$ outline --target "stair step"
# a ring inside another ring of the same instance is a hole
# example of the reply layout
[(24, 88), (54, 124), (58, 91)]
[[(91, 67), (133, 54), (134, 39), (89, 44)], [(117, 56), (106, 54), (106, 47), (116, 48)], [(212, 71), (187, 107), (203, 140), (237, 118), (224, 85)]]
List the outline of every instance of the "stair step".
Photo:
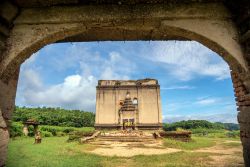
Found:
[(99, 138), (153, 138), (153, 136), (99, 136)]
[(155, 139), (153, 138), (142, 138), (138, 137), (136, 138), (132, 137), (134, 138), (124, 137), (99, 137), (98, 136), (97, 141), (116, 141), (131, 142), (144, 142), (155, 141)]

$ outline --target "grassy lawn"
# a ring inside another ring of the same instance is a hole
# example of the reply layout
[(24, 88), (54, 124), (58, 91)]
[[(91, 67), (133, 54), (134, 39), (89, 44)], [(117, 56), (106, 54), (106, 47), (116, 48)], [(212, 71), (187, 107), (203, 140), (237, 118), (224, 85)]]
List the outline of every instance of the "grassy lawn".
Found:
[(215, 145), (216, 143), (216, 139), (214, 139), (203, 137), (192, 137), (191, 141), (187, 142), (183, 142), (171, 139), (164, 139), (164, 146), (165, 146), (169, 148), (176, 148), (186, 150), (191, 150), (207, 147), (211, 147)]
[[(177, 153), (164, 154), (160, 155), (154, 155), (146, 156), (142, 155), (131, 157), (110, 157), (102, 156), (91, 154), (84, 153), (83, 150), (90, 150), (95, 148), (96, 146), (86, 144), (80, 145), (76, 142), (66, 143), (67, 137), (53, 137), (43, 138), (42, 144), (33, 145), (34, 139), (29, 137), (22, 137), (11, 140), (9, 146), (7, 163), (7, 167), (72, 167), (81, 167), (127, 167), (133, 167), (137, 166), (150, 167), (167, 167), (190, 166), (191, 167), (206, 166), (212, 159), (208, 156), (213, 155), (217, 156), (221, 154), (209, 153), (200, 153), (188, 151), (200, 148), (213, 146), (215, 142), (213, 138), (213, 140), (200, 137), (195, 138), (191, 143), (181, 143), (172, 141), (165, 139), (165, 145), (176, 148), (180, 148), (184, 150)], [(230, 148), (230, 144), (232, 144), (235, 148), (238, 144), (230, 143), (226, 146)]]

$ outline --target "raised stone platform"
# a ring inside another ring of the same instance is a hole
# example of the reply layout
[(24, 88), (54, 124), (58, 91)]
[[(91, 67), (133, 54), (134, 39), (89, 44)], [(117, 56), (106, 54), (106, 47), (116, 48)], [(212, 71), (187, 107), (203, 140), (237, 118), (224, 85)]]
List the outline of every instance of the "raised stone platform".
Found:
[(155, 142), (156, 140), (153, 135), (153, 132), (136, 131), (130, 131), (120, 130), (122, 131), (117, 131), (101, 132), (100, 135), (94, 140), (90, 142), (93, 143), (97, 144), (101, 142)]

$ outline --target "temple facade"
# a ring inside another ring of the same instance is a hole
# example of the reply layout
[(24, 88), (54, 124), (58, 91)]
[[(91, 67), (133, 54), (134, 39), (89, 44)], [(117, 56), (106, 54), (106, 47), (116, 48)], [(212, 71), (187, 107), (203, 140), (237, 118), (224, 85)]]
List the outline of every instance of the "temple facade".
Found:
[(98, 129), (106, 128), (121, 129), (160, 129), (162, 126), (162, 112), (161, 108), (160, 87), (157, 80), (153, 79), (145, 79), (141, 80), (99, 80), (98, 84), (96, 88), (96, 107), (95, 128)]

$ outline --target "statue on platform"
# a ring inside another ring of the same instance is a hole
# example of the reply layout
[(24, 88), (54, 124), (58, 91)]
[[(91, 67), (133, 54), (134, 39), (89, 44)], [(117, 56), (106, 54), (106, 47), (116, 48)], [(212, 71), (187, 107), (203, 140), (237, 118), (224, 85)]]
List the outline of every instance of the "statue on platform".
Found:
[(41, 136), (40, 131), (37, 131), (35, 135), (35, 143), (33, 144), (40, 144), (42, 139)]

